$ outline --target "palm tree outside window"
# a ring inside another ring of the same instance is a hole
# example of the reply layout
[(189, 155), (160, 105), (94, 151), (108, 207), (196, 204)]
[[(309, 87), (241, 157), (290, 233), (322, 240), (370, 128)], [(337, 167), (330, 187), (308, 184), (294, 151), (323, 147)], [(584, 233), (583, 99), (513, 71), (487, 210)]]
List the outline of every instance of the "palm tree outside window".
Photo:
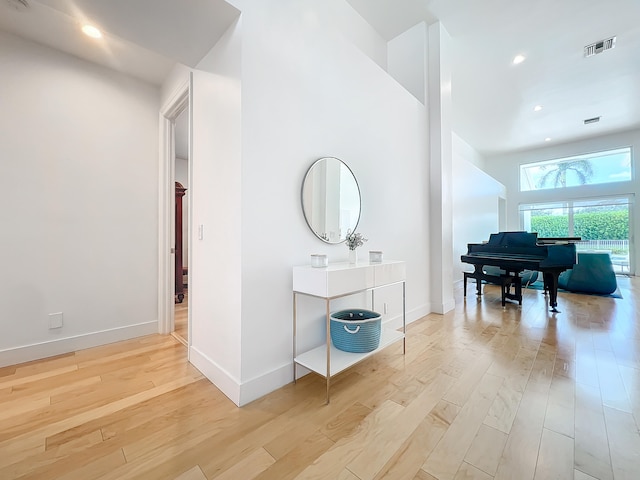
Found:
[[(593, 168), (590, 160), (584, 159), (577, 160), (560, 162), (554, 165), (544, 165), (540, 167), (541, 171), (545, 172), (538, 182), (539, 189), (546, 188), (550, 185), (554, 188), (563, 188), (567, 187), (567, 179), (574, 175), (579, 185), (587, 185), (593, 176)], [(568, 184), (573, 184), (573, 181)]]
[(631, 147), (626, 147), (618, 149), (575, 156), (520, 165), (520, 191), (529, 191), (551, 189), (559, 189), (589, 185), (631, 181)]

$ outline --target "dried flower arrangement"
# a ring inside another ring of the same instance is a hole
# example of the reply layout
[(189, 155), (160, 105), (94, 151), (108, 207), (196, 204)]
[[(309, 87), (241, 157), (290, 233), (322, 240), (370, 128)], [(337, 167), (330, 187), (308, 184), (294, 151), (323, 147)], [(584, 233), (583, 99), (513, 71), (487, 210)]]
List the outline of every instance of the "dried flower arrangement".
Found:
[(345, 242), (349, 250), (354, 250), (358, 247), (363, 245), (368, 239), (364, 238), (364, 237), (361, 233), (357, 233), (349, 231), (348, 230)]

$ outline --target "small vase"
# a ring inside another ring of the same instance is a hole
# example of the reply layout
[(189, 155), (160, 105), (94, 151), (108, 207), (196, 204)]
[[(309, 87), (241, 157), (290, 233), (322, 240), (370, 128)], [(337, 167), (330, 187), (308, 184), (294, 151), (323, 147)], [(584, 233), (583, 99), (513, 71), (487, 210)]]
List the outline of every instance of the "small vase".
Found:
[(351, 250), (349, 250), (349, 263), (352, 264), (357, 264), (358, 255), (357, 254), (357, 250), (355, 249)]

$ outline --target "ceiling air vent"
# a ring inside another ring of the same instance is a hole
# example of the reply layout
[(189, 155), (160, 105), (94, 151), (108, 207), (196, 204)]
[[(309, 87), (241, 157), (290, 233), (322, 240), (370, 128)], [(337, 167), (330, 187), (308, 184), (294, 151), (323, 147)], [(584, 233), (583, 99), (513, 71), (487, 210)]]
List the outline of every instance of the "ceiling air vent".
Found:
[(599, 122), (601, 117), (597, 116), (599, 117), (594, 117), (587, 119), (584, 120), (584, 123), (585, 125)]
[(589, 57), (603, 52), (614, 48), (616, 43), (616, 36), (606, 39), (602, 40), (584, 47), (584, 56)]

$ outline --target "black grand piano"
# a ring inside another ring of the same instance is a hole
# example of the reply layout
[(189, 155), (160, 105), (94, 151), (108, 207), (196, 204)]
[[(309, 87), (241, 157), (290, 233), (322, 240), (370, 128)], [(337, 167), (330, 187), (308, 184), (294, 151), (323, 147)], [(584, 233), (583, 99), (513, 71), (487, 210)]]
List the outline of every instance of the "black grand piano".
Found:
[[(576, 263), (576, 247), (573, 242), (580, 238), (538, 238), (537, 233), (519, 232), (502, 232), (491, 234), (488, 242), (480, 244), (468, 244), (468, 253), (461, 256), (461, 261), (474, 265), (474, 272), (464, 272), (464, 293), (466, 297), (466, 283), (468, 278), (475, 278), (477, 285), (477, 294), (481, 295), (481, 282), (485, 281), (501, 285), (502, 293), (502, 305), (505, 306), (505, 299), (516, 300), (521, 306), (522, 302), (521, 282), (519, 274), (525, 270), (532, 270), (541, 272), (543, 276), (545, 291), (549, 293), (549, 303), (552, 311), (557, 312), (557, 300), (558, 278), (561, 272), (572, 268)], [(484, 272), (484, 266), (494, 266), (506, 271), (500, 275), (491, 275)], [(511, 286), (515, 287), (515, 292), (511, 293)]]

